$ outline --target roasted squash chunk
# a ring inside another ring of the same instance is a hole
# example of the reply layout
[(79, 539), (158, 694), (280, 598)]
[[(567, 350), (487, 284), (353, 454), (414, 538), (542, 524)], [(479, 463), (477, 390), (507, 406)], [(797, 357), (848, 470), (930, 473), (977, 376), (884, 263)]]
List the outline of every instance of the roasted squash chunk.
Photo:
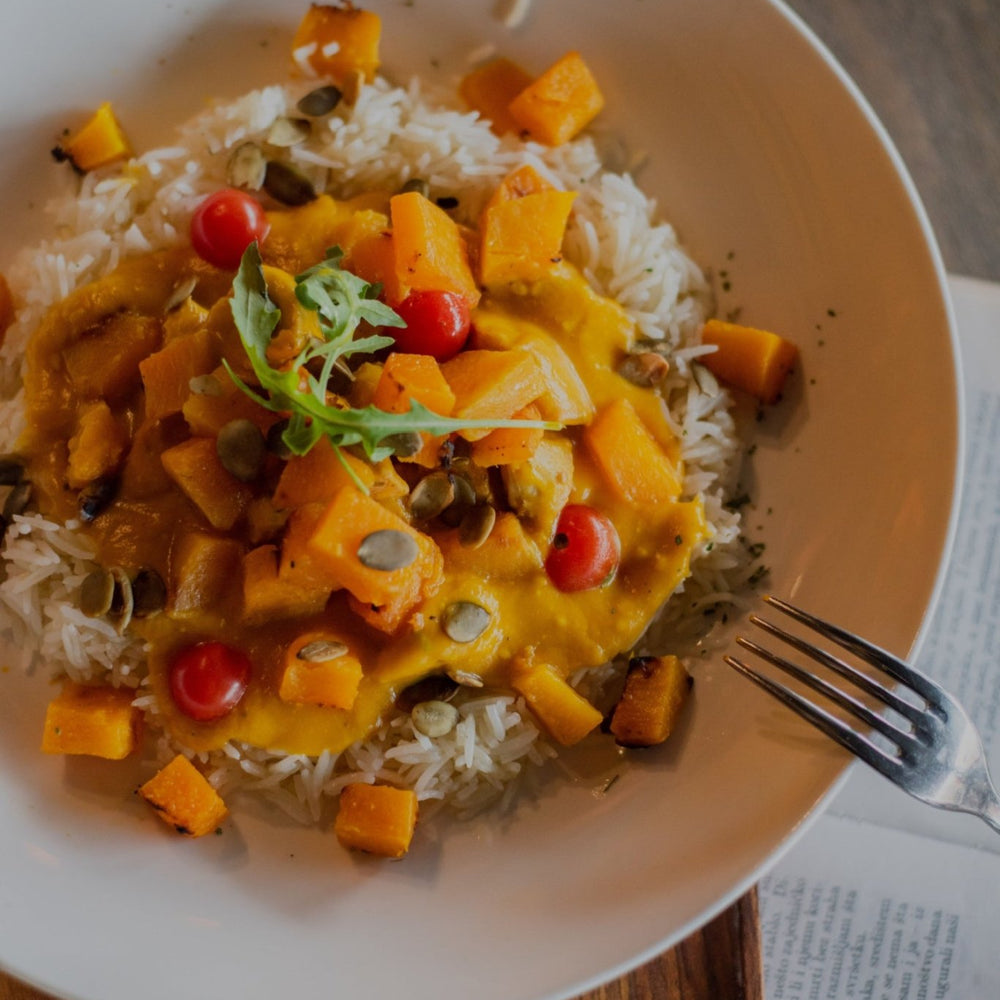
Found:
[(619, 745), (627, 747), (647, 747), (662, 743), (671, 733), (694, 682), (677, 656), (635, 657), (630, 661), (624, 690), (613, 714), (610, 729)]
[(141, 731), (141, 712), (132, 705), (136, 693), (130, 689), (101, 686), (86, 686), (67, 681), (59, 694), (49, 705), (46, 712), (42, 742), (42, 752), (53, 754), (88, 755), (117, 760), (127, 757), (137, 748)]
[(600, 725), (602, 718), (601, 712), (583, 697), (548, 664), (536, 664), (516, 672), (512, 682), (513, 688), (524, 697), (530, 708), (549, 735), (562, 745), (574, 745)]
[(512, 100), (534, 80), (530, 73), (509, 59), (500, 57), (488, 62), (470, 72), (461, 80), (459, 88), (460, 95), (469, 107), (490, 122), (492, 131), (498, 135), (517, 131), (520, 127), (511, 115), (508, 108)]
[(356, 783), (346, 787), (342, 793), (334, 830), (339, 842), (345, 847), (391, 858), (401, 858), (409, 849), (417, 820), (418, 803), (416, 794), (411, 790), (382, 785), (371, 785)]
[(772, 332), (713, 319), (704, 324), (702, 342), (716, 346), (717, 350), (698, 358), (702, 364), (723, 381), (756, 397), (764, 404), (773, 404), (779, 399), (786, 379), (793, 369), (798, 357), (797, 347), (791, 342)]
[(215, 438), (192, 438), (165, 451), (161, 457), (164, 468), (180, 489), (202, 512), (211, 526), (224, 532), (232, 528), (252, 499), (252, 492), (249, 487), (232, 476), (223, 466), (218, 456)]
[(77, 170), (84, 172), (98, 168), (130, 154), (129, 144), (109, 102), (101, 104), (88, 121), (61, 146), (62, 151)]
[(315, 76), (328, 78), (342, 85), (351, 73), (357, 72), (370, 82), (379, 66), (379, 45), (381, 33), (381, 20), (377, 14), (354, 7), (350, 4), (339, 6), (313, 4), (299, 24), (293, 40), (293, 55), (297, 66)]
[(337, 636), (323, 631), (312, 631), (299, 636), (285, 651), (279, 695), (284, 701), (300, 704), (309, 704), (349, 710), (354, 704), (363, 674), (361, 662)]
[(192, 837), (200, 837), (214, 831), (229, 812), (224, 802), (209, 782), (187, 757), (179, 754), (139, 789), (139, 794), (154, 808), (161, 819), (181, 834)]
[(554, 146), (568, 141), (587, 125), (604, 107), (604, 99), (591, 72), (579, 53), (574, 51), (563, 56), (516, 96), (508, 106), (509, 114), (527, 136), (540, 142)]

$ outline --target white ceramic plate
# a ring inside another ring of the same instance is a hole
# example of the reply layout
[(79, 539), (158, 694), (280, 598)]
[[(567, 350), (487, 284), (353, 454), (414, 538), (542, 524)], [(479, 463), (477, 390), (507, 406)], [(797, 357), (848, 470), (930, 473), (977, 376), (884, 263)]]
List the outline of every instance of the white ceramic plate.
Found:
[[(745, 890), (802, 826), (843, 769), (845, 759), (714, 659), (699, 670), (692, 709), (673, 744), (627, 769), (608, 795), (594, 795), (599, 778), (580, 761), (577, 781), (561, 782), (505, 823), (487, 820), (421, 834), (409, 858), (391, 865), (346, 855), (329, 834), (241, 814), (225, 836), (192, 842), (173, 837), (132, 800), (129, 768), (43, 758), (37, 751), (45, 685), (0, 673), (0, 965), (56, 994), (98, 1000), (233, 996), (244, 999), (407, 996), (414, 1000), (528, 1000), (570, 996), (676, 942)], [(767, 540), (772, 588), (905, 652), (918, 633), (949, 538), (959, 422), (951, 325), (940, 262), (911, 184), (878, 124), (846, 78), (793, 16), (767, 0), (537, 1), (520, 30), (505, 30), (491, 0), (373, 2), (385, 18), (384, 62), (395, 75), (459, 66), (463, 55), (487, 42), (536, 69), (571, 47), (582, 49), (607, 93), (606, 123), (650, 157), (641, 179), (702, 263), (727, 270), (732, 289), (720, 305), (796, 338), (804, 357), (798, 388), (760, 428), (749, 526)], [(139, 149), (159, 143), (209, 95), (230, 96), (287, 74), (289, 37), (306, 4), (235, 0), (142, 4), (129, 0), (5, 0), (0, 46), (1, 268), (19, 240), (40, 236), (40, 206), (59, 172), (47, 155), (61, 129), (111, 98)]]

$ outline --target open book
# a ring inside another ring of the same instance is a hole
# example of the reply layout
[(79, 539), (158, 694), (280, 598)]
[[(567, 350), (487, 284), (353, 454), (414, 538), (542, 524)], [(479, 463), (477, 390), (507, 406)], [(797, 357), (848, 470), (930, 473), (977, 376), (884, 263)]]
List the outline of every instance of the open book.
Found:
[[(865, 765), (855, 762), (845, 783), (827, 808), (760, 884), (761, 924), (766, 1000), (992, 1000), (1000, 997), (1000, 837), (976, 817), (938, 810), (914, 800)], [(1000, 285), (954, 277), (950, 279), (959, 332), (967, 433), (963, 490), (955, 543), (941, 595), (915, 662), (957, 696), (980, 729), (994, 776), (1000, 780)]]

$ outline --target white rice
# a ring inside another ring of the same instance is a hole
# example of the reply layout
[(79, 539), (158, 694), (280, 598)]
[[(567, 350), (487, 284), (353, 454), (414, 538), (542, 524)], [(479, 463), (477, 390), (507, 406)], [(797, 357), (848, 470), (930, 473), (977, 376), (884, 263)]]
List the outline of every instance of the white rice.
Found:
[[(752, 566), (740, 537), (740, 517), (723, 503), (734, 482), (741, 449), (727, 394), (693, 364), (701, 352), (700, 329), (711, 304), (709, 283), (630, 176), (604, 172), (595, 144), (587, 137), (554, 149), (493, 135), (487, 124), (416, 82), (400, 89), (381, 81), (363, 89), (356, 104), (317, 124), (311, 140), (285, 154), (321, 188), (341, 198), (378, 188), (395, 190), (413, 176), (430, 181), (431, 196), (456, 195), (462, 220), (472, 223), (495, 186), (512, 168), (528, 162), (559, 187), (579, 191), (566, 239), (566, 254), (599, 292), (616, 298), (633, 318), (642, 337), (661, 342), (672, 366), (665, 390), (686, 466), (685, 492), (703, 495), (712, 535), (695, 554), (693, 574), (650, 632), (649, 646), (690, 653), (703, 628), (704, 610), (734, 602)], [(202, 197), (225, 184), (228, 153), (243, 141), (262, 138), (276, 117), (291, 112), (305, 88), (272, 86), (208, 109), (180, 129), (175, 143), (81, 178), (78, 190), (51, 203), (52, 236), (19, 255), (7, 274), (19, 311), (0, 357), (0, 451), (12, 451), (22, 427), (22, 348), (46, 309), (75, 289), (106, 274), (124, 257), (185, 242), (189, 216)], [(446, 803), (464, 815), (497, 801), (509, 803), (528, 772), (555, 755), (521, 700), (509, 695), (471, 695), (457, 701), (461, 721), (447, 737), (431, 740), (415, 731), (408, 716), (395, 717), (370, 738), (337, 756), (326, 753), (314, 758), (231, 744), (216, 752), (195, 755), (224, 796), (246, 791), (263, 797), (303, 823), (319, 821), (326, 805), (350, 781), (387, 782), (413, 788), (424, 804)], [(137, 701), (155, 727), (158, 706), (144, 683), (144, 652), (140, 644), (76, 610), (76, 591), (91, 565), (92, 548), (73, 523), (58, 525), (37, 514), (14, 518), (4, 543), (5, 574), (0, 586), (0, 627), (9, 641), (11, 665), (29, 670), (36, 661), (78, 680), (101, 679), (137, 688)], [(151, 765), (181, 750), (160, 734)], [(511, 17), (523, 18), (528, 4), (514, 3)]]

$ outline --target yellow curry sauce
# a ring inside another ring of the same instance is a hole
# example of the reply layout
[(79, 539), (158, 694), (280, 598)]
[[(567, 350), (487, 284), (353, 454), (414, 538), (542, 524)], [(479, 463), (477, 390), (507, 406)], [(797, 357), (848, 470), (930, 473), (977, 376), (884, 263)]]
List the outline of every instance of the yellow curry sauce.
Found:
[[(678, 449), (657, 392), (629, 383), (615, 371), (636, 337), (632, 324), (618, 305), (594, 293), (575, 269), (560, 262), (541, 281), (488, 288), (473, 313), (473, 347), (483, 350), (526, 350), (562, 392), (563, 430), (547, 432), (535, 455), (518, 468), (505, 468), (495, 527), (478, 548), (461, 544), (459, 528), (436, 521), (416, 525), (432, 538), (445, 558), (442, 583), (395, 632), (387, 633), (363, 621), (335, 580), (329, 580), (327, 605), (248, 621), (241, 579), (247, 553), (271, 545), (279, 559), (297, 512), (276, 490), (286, 462), (272, 454), (260, 478), (248, 484), (206, 464), (204, 480), (229, 512), (212, 519), (182, 491), (161, 462), (161, 454), (188, 441), (211, 440), (212, 428), (233, 416), (246, 416), (265, 430), (278, 417), (255, 404), (218, 371), (223, 357), (246, 378), (253, 378), (229, 309), (230, 278), (181, 248), (126, 260), (110, 275), (76, 291), (49, 312), (27, 349), (27, 427), (21, 448), (43, 512), (61, 519), (77, 517), (80, 494), (97, 478), (114, 477), (115, 498), (83, 529), (94, 538), (100, 564), (133, 573), (150, 566), (168, 583), (166, 611), (130, 624), (150, 646), (150, 679), (170, 734), (190, 749), (209, 750), (233, 740), (291, 753), (337, 752), (364, 736), (388, 714), (398, 693), (423, 677), (456, 670), (475, 675), (488, 686), (509, 690), (514, 672), (526, 663), (547, 663), (563, 677), (629, 650), (689, 570), (690, 555), (707, 533), (701, 503), (622, 497), (583, 444), (583, 428), (608, 405), (627, 399), (670, 460), (679, 467)], [(348, 270), (352, 244), (386, 220), (387, 194), (338, 203), (324, 195), (306, 207), (269, 212), (271, 231), (261, 250), (270, 293), (283, 312), (275, 345), (285, 331), (311, 322), (291, 293), (291, 276), (321, 259), (327, 246), (342, 246)], [(174, 650), (213, 637), (246, 651), (254, 665), (250, 686), (240, 704), (220, 721), (196, 723), (172, 703), (166, 673)], [(611, 517), (621, 541), (621, 560), (613, 579), (590, 590), (565, 594), (552, 585), (543, 567), (560, 510), (567, 502), (591, 504)], [(352, 710), (284, 702), (278, 692), (287, 644), (313, 628), (335, 634), (361, 663), (365, 672)], [(180, 340), (188, 345), (183, 354), (194, 376), (217, 374), (224, 394), (155, 403), (160, 412), (151, 414), (140, 363)], [(372, 496), (408, 521), (408, 489), (431, 469), (392, 458), (368, 476)], [(491, 613), (488, 628), (472, 642), (455, 642), (440, 627), (445, 610), (456, 601), (473, 602)], [(220, 542), (213, 580), (179, 580), (182, 553), (192, 540)], [(352, 390), (363, 398), (375, 367)], [(308, 501), (324, 496), (322, 482)]]

